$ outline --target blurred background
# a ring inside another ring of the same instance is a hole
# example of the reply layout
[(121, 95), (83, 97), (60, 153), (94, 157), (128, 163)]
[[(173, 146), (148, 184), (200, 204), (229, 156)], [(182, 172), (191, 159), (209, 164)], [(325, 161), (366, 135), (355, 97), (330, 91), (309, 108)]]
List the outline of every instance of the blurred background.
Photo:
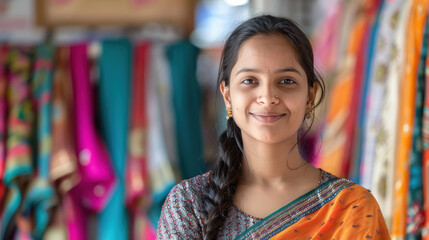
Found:
[(429, 61), (427, 57), (429, 0), (118, 0), (0, 0), (0, 239), (154, 239), (163, 201), (172, 187), (183, 179), (190, 178), (208, 171), (217, 158), (217, 136), (225, 129), (226, 113), (216, 85), (221, 49), (228, 35), (238, 24), (254, 16), (266, 14), (291, 18), (301, 26), (312, 42), (316, 67), (325, 81), (327, 90), (324, 102), (317, 110), (315, 123), (308, 140), (315, 149), (308, 154), (312, 164), (341, 177), (346, 177), (371, 190), (378, 202), (394, 239), (429, 239), (429, 153), (428, 149), (429, 131)]

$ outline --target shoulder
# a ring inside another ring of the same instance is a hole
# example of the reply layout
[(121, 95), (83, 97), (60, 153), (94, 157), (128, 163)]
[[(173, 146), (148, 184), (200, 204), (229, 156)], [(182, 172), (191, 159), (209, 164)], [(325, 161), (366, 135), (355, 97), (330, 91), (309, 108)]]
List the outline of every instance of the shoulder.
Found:
[(202, 228), (205, 217), (203, 209), (204, 197), (204, 188), (208, 185), (210, 172), (188, 179), (183, 180), (172, 188), (163, 205), (160, 218), (158, 224), (157, 235), (157, 239), (201, 239)]
[(209, 182), (210, 171), (209, 172), (196, 176), (192, 178), (183, 180), (173, 187), (167, 197), (164, 204), (168, 206), (168, 208), (179, 210), (180, 209), (186, 209), (186, 211), (192, 210), (196, 215), (200, 215), (202, 211), (204, 194), (205, 194), (205, 189)]
[(359, 202), (369, 204), (368, 207), (372, 206), (378, 208), (378, 204), (376, 200), (369, 189), (367, 189), (359, 185), (348, 179), (344, 178), (337, 177), (325, 171), (326, 179), (325, 183), (328, 190), (329, 188), (331, 192), (335, 190), (338, 191), (337, 199), (343, 202), (347, 201), (349, 204)]
[(201, 198), (204, 191), (204, 190), (207, 186), (209, 184), (209, 180), (210, 172), (206, 172), (206, 173), (196, 176), (192, 178), (183, 180), (173, 187), (171, 191), (170, 190), (170, 195), (173, 194), (173, 196), (177, 196), (184, 195), (184, 197), (195, 196), (201, 196)]

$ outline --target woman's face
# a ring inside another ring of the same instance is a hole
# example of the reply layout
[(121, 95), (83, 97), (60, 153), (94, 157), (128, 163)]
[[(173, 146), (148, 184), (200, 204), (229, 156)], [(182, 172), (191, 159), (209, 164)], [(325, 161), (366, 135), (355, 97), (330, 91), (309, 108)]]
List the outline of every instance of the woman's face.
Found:
[(223, 81), (220, 87), (226, 106), (232, 109), (233, 119), (242, 131), (242, 137), (266, 143), (280, 143), (289, 141), (292, 145), (296, 142), (297, 132), (303, 121), (306, 112), (311, 108), (314, 101), (315, 87), (309, 88), (306, 74), (298, 61), (293, 48), (286, 38), (279, 34), (272, 35), (256, 35), (243, 43), (239, 51), (237, 61), (231, 72), (229, 87)]

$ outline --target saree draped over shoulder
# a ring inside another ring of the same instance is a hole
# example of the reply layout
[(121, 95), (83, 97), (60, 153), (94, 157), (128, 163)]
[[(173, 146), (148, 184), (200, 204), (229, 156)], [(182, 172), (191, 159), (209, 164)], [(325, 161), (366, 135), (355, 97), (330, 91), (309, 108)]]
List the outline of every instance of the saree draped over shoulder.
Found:
[(368, 190), (346, 179), (337, 178), (333, 178), (311, 191), (283, 207), (257, 223), (237, 237), (236, 240), (247, 239), (390, 239), (388, 230), (376, 200)]
[[(322, 170), (321, 178), (317, 187), (264, 218), (256, 218), (243, 212), (233, 205), (229, 210), (223, 226), (219, 231), (217, 239), (239, 240), (246, 239), (333, 239), (390, 239), (386, 224), (377, 202), (371, 193), (366, 189), (346, 179), (336, 177)], [(203, 239), (204, 231), (204, 222), (207, 216), (203, 208), (204, 202), (204, 193), (208, 184), (210, 172), (181, 182), (172, 189), (165, 202), (158, 225), (157, 239)]]

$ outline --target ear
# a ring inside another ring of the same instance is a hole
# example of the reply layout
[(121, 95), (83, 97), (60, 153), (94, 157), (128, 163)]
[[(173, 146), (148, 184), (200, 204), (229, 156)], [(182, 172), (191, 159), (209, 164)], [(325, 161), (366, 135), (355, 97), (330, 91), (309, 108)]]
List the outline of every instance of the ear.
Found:
[(222, 81), (220, 85), (220, 89), (221, 93), (222, 93), (226, 108), (231, 108), (230, 94), (230, 90), (228, 86), (225, 85), (225, 81)]
[(308, 108), (313, 108), (315, 100), (316, 95), (318, 88), (319, 87), (317, 83), (314, 83), (312, 87), (309, 88), (309, 92), (308, 96), (307, 105)]

